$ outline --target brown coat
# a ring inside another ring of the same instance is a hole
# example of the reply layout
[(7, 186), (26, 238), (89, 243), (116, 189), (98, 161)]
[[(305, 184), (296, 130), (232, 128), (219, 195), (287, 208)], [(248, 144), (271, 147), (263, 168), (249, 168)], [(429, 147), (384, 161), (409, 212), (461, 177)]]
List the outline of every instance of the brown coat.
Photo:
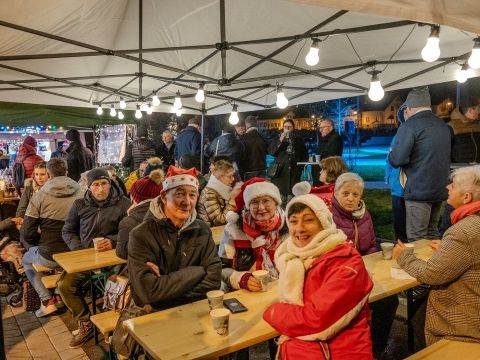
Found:
[(211, 188), (205, 187), (202, 191), (198, 201), (197, 210), (197, 217), (205, 222), (211, 226), (218, 226), (225, 225), (226, 221), (225, 217), (228, 211), (232, 211), (235, 205), (233, 202), (228, 202), (220, 196), (218, 192)]
[(439, 247), (434, 253), (431, 259), (427, 262), (417, 258), (409, 251), (402, 252), (398, 260), (399, 265), (408, 273), (423, 283), (432, 285), (428, 300), (425, 327), (426, 343), (429, 345), (444, 338), (468, 342), (480, 342), (480, 219), (480, 214), (476, 213), (461, 220), (446, 231)]

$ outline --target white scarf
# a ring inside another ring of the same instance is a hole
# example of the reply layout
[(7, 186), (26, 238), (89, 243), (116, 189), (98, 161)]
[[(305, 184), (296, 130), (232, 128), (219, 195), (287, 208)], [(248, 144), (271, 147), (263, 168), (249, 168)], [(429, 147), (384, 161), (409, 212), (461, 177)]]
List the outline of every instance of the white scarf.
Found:
[(217, 192), (224, 200), (229, 201), (230, 197), (231, 197), (232, 187), (227, 185), (226, 185), (219, 180), (212, 174), (211, 174), (208, 182), (206, 186), (207, 187)]
[(305, 272), (309, 269), (316, 258), (332, 250), (339, 245), (345, 243), (347, 237), (341, 230), (334, 228), (323, 230), (313, 237), (313, 239), (305, 247), (297, 247), (292, 240), (291, 236), (277, 248), (275, 255), (275, 262), (280, 274), (279, 283), (280, 301), (297, 305), (304, 305), (303, 298), (303, 292), (305, 276)]

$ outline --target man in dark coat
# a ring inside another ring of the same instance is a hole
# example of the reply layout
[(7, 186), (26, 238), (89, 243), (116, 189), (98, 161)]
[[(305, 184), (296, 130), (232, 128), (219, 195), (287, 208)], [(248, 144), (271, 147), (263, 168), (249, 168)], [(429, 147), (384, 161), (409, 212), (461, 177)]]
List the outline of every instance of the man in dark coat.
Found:
[[(126, 214), (131, 203), (111, 181), (108, 172), (100, 167), (87, 172), (88, 189), (83, 199), (76, 200), (71, 208), (62, 230), (62, 237), (71, 250), (85, 249), (94, 247), (93, 238), (102, 238), (96, 245), (96, 251), (106, 251), (114, 248), (117, 240), (119, 223)], [(90, 313), (82, 294), (82, 287), (90, 277), (89, 271), (79, 273), (67, 273), (58, 284), (58, 289), (65, 304), (72, 313), (72, 317), (79, 322), (79, 332), (71, 340), (69, 346), (75, 348), (82, 346), (93, 334), (94, 325), (89, 321)]]
[(176, 145), (174, 151), (175, 160), (178, 162), (181, 157), (186, 154), (190, 154), (195, 156), (196, 160), (195, 167), (200, 170), (201, 143), (200, 120), (198, 117), (194, 117), (188, 120), (188, 126), (179, 133), (176, 140)]
[(92, 152), (82, 144), (80, 137), (80, 132), (75, 129), (69, 129), (66, 134), (66, 141), (69, 145), (66, 150), (67, 156), (66, 158), (68, 167), (68, 171), (67, 175), (75, 181), (79, 182), (81, 174), (93, 168), (95, 162), (94, 157)]
[(342, 156), (343, 148), (343, 141), (341, 136), (335, 132), (333, 120), (329, 119), (321, 119), (319, 128), (321, 136), (317, 149), (316, 153), (322, 159), (332, 156)]
[(256, 117), (252, 116), (248, 116), (245, 120), (245, 124), (246, 130), (245, 134), (241, 136), (241, 140), (244, 142), (245, 148), (244, 164), (243, 168), (244, 172), (244, 180), (246, 181), (254, 177), (260, 177), (265, 178), (266, 174), (266, 157), (268, 153), (268, 146), (265, 140), (256, 127)]
[(140, 164), (144, 161), (151, 157), (156, 156), (155, 146), (153, 142), (148, 139), (148, 132), (146, 127), (142, 125), (138, 125), (137, 127), (135, 140), (129, 145), (127, 147), (125, 155), (122, 161), (122, 166), (129, 168), (131, 172), (139, 168)]
[(396, 137), (396, 141), (388, 157), (389, 163), (395, 168), (401, 167), (406, 176), (406, 182), (404, 182), (404, 192), (406, 211), (406, 221), (407, 237), (409, 241), (425, 238), (430, 239), (438, 239), (438, 222), (440, 214), (441, 203), (447, 198), (448, 175), (450, 170), (451, 140), (451, 131), (447, 125), (431, 111), (431, 102), (428, 87), (412, 89), (408, 95), (405, 103), (407, 107), (405, 111), (407, 120), (399, 127)]
[(222, 134), (211, 142), (208, 147), (207, 156), (211, 158), (218, 156), (225, 156), (231, 162), (236, 165), (239, 171), (243, 163), (244, 151), (244, 146), (236, 137), (234, 133), (234, 127), (227, 122), (225, 122), (222, 130)]
[(219, 289), (221, 281), (221, 262), (218, 256), (211, 232), (207, 224), (196, 218), (195, 208), (198, 197), (198, 182), (195, 169), (184, 170), (171, 166), (163, 183), (163, 189), (160, 196), (151, 201), (149, 210), (143, 222), (131, 231), (128, 244), (128, 260), (129, 277), (132, 287), (133, 301), (140, 306), (150, 305), (156, 311), (205, 298), (207, 291)]
[(162, 134), (162, 140), (160, 144), (157, 149), (157, 154), (163, 161), (163, 166), (166, 171), (170, 165), (175, 165), (175, 156), (174, 158), (175, 148), (176, 144), (172, 132), (169, 130), (165, 130)]

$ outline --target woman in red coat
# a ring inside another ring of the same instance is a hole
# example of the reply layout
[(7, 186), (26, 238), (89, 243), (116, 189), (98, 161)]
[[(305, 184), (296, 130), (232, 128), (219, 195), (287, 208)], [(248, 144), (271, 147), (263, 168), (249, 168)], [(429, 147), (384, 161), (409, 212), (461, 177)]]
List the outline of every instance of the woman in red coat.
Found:
[(346, 242), (346, 235), (335, 227), (331, 214), (323, 201), (314, 195), (308, 194), (293, 198), (286, 207), (289, 238), (280, 245), (275, 254), (275, 261), (280, 274), (279, 282), (280, 302), (270, 306), (263, 315), (264, 319), (281, 334), (279, 341), (280, 359), (307, 359), (364, 360), (373, 358), (370, 339), (368, 298), (373, 286), (360, 254)]
[(19, 163), (23, 162), (26, 174), (24, 179), (31, 178), (33, 173), (35, 164), (40, 161), (43, 161), (43, 158), (37, 154), (37, 143), (36, 139), (31, 136), (27, 136), (19, 147), (19, 150), (15, 162)]

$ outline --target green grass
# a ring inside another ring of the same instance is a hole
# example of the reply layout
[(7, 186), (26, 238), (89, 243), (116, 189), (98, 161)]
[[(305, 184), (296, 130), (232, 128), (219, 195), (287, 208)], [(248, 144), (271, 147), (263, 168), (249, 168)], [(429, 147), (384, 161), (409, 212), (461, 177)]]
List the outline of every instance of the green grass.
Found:
[(368, 210), (371, 214), (375, 230), (376, 237), (394, 240), (394, 233), (392, 215), (390, 189), (365, 189), (363, 196), (365, 202)]
[(383, 181), (384, 177), (385, 168), (383, 166), (365, 165), (357, 165), (350, 171), (352, 171), (360, 175), (364, 180), (365, 181)]

